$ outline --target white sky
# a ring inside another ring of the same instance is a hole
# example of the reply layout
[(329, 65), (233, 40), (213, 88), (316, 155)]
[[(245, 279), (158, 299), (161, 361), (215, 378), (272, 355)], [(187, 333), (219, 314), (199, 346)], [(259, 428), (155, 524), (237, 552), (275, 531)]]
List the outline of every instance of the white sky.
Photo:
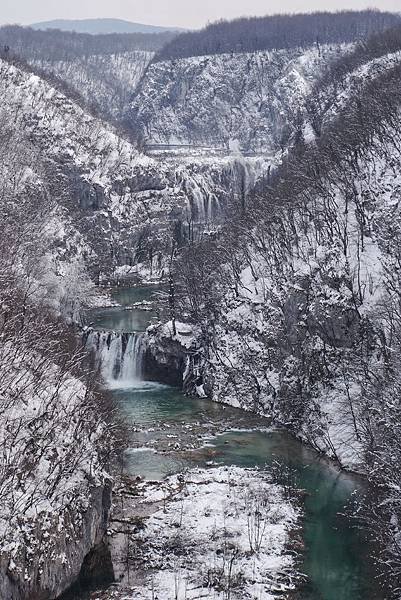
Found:
[(178, 26), (192, 28), (200, 27), (211, 21), (221, 18), (233, 18), (246, 15), (262, 15), (280, 12), (295, 12), (319, 10), (362, 9), (373, 6), (378, 9), (401, 12), (401, 0), (368, 0), (281, 0), (277, 2), (266, 0), (0, 0), (0, 23), (16, 23), (27, 24), (35, 22), (60, 18), (74, 19), (81, 18), (99, 18), (103, 17), (118, 18), (148, 24), (167, 26)]

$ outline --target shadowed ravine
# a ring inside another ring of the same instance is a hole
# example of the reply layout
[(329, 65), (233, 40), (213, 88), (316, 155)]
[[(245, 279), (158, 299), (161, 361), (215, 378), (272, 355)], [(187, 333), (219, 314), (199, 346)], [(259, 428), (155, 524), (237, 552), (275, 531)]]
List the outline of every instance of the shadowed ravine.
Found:
[[(127, 474), (157, 480), (192, 466), (205, 466), (209, 464), (272, 468), (279, 483), (287, 483), (305, 491), (305, 515), (303, 535), (305, 546), (304, 560), (301, 569), (309, 580), (297, 597), (302, 600), (378, 600), (382, 597), (375, 584), (368, 543), (355, 520), (347, 515), (355, 492), (363, 489), (363, 482), (357, 477), (339, 472), (333, 466), (284, 432), (271, 430), (265, 420), (242, 411), (203, 400), (187, 398), (178, 389), (141, 380), (141, 352), (137, 337), (143, 329), (144, 314), (149, 322), (152, 313), (144, 313), (137, 308), (127, 311), (124, 306), (147, 298), (152, 290), (138, 289), (115, 291), (114, 300), (121, 300), (122, 307), (113, 309), (113, 327), (133, 333), (132, 324), (137, 324), (138, 332), (128, 343), (123, 359), (115, 341), (108, 345), (104, 341), (99, 347), (103, 357), (103, 373), (113, 391), (120, 413), (127, 424), (133, 428), (131, 448), (127, 448), (124, 455), (124, 467)], [(99, 311), (90, 318), (105, 335), (105, 326), (101, 316), (106, 311)], [(121, 368), (113, 370), (113, 362), (122, 363)]]

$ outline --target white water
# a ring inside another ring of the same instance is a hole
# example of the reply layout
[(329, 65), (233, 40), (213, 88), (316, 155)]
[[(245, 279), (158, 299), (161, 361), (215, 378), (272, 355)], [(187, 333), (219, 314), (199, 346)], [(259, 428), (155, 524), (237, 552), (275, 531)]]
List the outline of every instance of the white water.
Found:
[(210, 224), (214, 222), (221, 212), (220, 204), (218, 198), (213, 194), (208, 194), (199, 189), (192, 190), (192, 197), (188, 201), (188, 220), (193, 223), (201, 225)]
[[(217, 195), (213, 190), (213, 184), (208, 185), (208, 178), (199, 181), (193, 177), (188, 185), (187, 204), (187, 217), (190, 222), (196, 225), (212, 225), (217, 223), (221, 219), (223, 208)], [(259, 170), (263, 171), (260, 165), (255, 165), (246, 160), (243, 155), (239, 153), (234, 153), (232, 161), (228, 164), (227, 171), (227, 179), (232, 182), (231, 193), (232, 197), (236, 199), (239, 204), (244, 203), (249, 193), (256, 181)]]
[(119, 389), (139, 387), (146, 385), (143, 379), (143, 363), (146, 350), (145, 339), (144, 334), (138, 333), (124, 333), (93, 331), (89, 335), (85, 346), (94, 353), (95, 368), (99, 369), (108, 388), (115, 389)]

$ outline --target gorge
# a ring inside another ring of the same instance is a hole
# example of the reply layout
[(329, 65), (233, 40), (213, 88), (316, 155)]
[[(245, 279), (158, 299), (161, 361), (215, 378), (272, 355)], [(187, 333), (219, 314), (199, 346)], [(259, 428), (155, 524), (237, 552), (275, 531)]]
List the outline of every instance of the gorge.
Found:
[(398, 600), (400, 587), (401, 441), (401, 203), (401, 30), (399, 14), (372, 11), (251, 18), (213, 24), (200, 31), (169, 36), (166, 46), (158, 38), (40, 32), (18, 27), (0, 27), (0, 207), (0, 501), (0, 600), (100, 599), (217, 600)]
[[(218, 466), (258, 469), (255, 473), (273, 473), (272, 482), (277, 485), (289, 485), (302, 491), (301, 509), (303, 514), (300, 526), (305, 546), (299, 546), (295, 554), (294, 568), (308, 577), (302, 586), (301, 598), (312, 600), (324, 597), (330, 600), (377, 598), (378, 590), (369, 556), (370, 546), (365, 536), (351, 516), (354, 493), (364, 493), (364, 479), (341, 472), (338, 468), (281, 430), (271, 426), (268, 420), (202, 399), (198, 400), (184, 397), (180, 389), (145, 381), (140, 374), (145, 371), (141, 362), (146, 354), (136, 344), (128, 345), (122, 361), (120, 351), (109, 345), (102, 369), (103, 376), (116, 399), (118, 410), (129, 430), (129, 444), (124, 453), (124, 475), (134, 477), (140, 476), (152, 486), (153, 493), (156, 480), (161, 487), (166, 477), (176, 474), (191, 480), (199, 468), (213, 471)], [(174, 592), (167, 587), (175, 582), (169, 578), (169, 566), (164, 566), (160, 575), (151, 564), (132, 561), (132, 580), (141, 581), (143, 576), (134, 572), (149, 569), (148, 578), (153, 581), (153, 592), (143, 584), (136, 586), (124, 579), (124, 593), (131, 597), (152, 598), (151, 593), (168, 596)], [(142, 311), (146, 304), (127, 312), (126, 307), (113, 307), (113, 320), (121, 329), (114, 336), (124, 335), (124, 327), (135, 340), (132, 330), (133, 321), (142, 329), (144, 313), (150, 321), (151, 313)], [(199, 573), (184, 560), (181, 566), (179, 598), (199, 598)], [(112, 300), (129, 297), (132, 303), (149, 295), (150, 300), (154, 287), (114, 290)], [(264, 575), (264, 584), (257, 580), (263, 594), (286, 583), (284, 573), (277, 578), (271, 566)], [(143, 505), (139, 499), (137, 505), (124, 513), (127, 524), (143, 513)], [(96, 321), (96, 313), (100, 314), (98, 326), (103, 326), (104, 309), (97, 309), (90, 313), (90, 321)], [(132, 526), (132, 545), (141, 544), (141, 531)], [(95, 354), (104, 356), (105, 349), (90, 342)], [(221, 597), (213, 587), (203, 597)], [(123, 365), (118, 377), (109, 364)], [(101, 597), (119, 598), (117, 590)], [(181, 525), (182, 535), (184, 543), (190, 544)], [(240, 570), (242, 566), (239, 558), (234, 570)], [(176, 553), (180, 558), (181, 547), (177, 542)], [(99, 335), (103, 337), (108, 334), (100, 329)]]

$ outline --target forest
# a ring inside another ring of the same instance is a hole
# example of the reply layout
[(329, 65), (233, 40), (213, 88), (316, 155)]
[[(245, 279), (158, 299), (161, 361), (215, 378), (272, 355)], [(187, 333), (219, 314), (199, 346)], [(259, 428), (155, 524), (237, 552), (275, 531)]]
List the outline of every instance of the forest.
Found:
[(154, 52), (160, 49), (168, 42), (175, 37), (175, 33), (144, 34), (140, 33), (128, 34), (101, 34), (95, 35), (62, 31), (57, 29), (45, 31), (14, 25), (0, 27), (0, 44), (3, 48), (8, 47), (12, 53), (30, 60), (49, 60), (54, 61), (69, 60), (81, 57), (85, 58), (95, 55), (110, 55), (116, 53), (128, 52), (136, 50)]
[(397, 14), (368, 10), (359, 12), (346, 11), (334, 13), (320, 12), (309, 14), (283, 15), (268, 16), (264, 18), (245, 18), (234, 21), (222, 21), (211, 24), (200, 31), (184, 33), (169, 42), (156, 53), (155, 61), (173, 60), (194, 56), (210, 55), (241, 52), (254, 52), (264, 50), (297, 48), (310, 46), (314, 44), (326, 44), (347, 43), (362, 39), (377, 31), (381, 31), (396, 24), (401, 19)]

